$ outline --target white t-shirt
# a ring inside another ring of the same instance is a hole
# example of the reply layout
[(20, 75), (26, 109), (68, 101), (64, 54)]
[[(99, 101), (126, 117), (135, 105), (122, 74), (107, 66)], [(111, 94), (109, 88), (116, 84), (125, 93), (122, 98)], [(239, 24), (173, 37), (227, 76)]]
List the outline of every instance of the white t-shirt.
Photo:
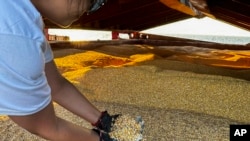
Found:
[(47, 41), (43, 33), (43, 21), (40, 14), (29, 0), (0, 0), (0, 115), (29, 115), (38, 112), (47, 106), (51, 102), (50, 88), (47, 82), (44, 70), (45, 64), (53, 59), (53, 57), (50, 46)]

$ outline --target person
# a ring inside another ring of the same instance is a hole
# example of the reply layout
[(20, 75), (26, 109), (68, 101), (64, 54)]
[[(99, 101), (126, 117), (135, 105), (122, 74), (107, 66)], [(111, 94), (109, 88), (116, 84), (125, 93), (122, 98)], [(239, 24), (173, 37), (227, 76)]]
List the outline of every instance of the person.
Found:
[[(48, 140), (55, 141), (108, 141), (112, 140), (107, 133), (110, 132), (111, 126), (118, 115), (110, 115), (107, 111), (101, 112), (93, 105), (78, 91), (74, 85), (61, 76), (53, 60), (52, 50), (43, 33), (43, 23), (42, 16), (63, 27), (67, 27), (80, 17), (85, 12), (92, 12), (99, 9), (105, 0), (6, 0), (0, 0), (0, 89), (0, 115), (6, 115), (17, 124), (28, 131), (41, 137)], [(74, 124), (61, 118), (56, 116), (53, 105), (53, 101), (59, 104), (70, 111), (84, 119), (93, 125), (94, 129), (88, 129)]]

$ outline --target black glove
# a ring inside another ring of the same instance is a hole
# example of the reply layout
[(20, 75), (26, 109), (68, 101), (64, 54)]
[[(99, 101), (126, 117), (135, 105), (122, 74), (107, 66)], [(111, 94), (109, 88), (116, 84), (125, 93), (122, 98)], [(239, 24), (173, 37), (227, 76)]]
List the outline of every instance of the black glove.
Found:
[(87, 12), (88, 15), (96, 11), (106, 3), (107, 3), (107, 0), (91, 0), (92, 2), (91, 1), (91, 6), (89, 10)]
[(94, 126), (98, 129), (103, 131), (107, 133), (111, 132), (111, 129), (113, 125), (114, 124), (116, 119), (120, 116), (120, 114), (114, 115), (109, 115), (107, 111), (104, 111), (99, 119), (96, 123), (92, 124)]
[(93, 131), (99, 135), (100, 139), (100, 141), (116, 141), (116, 140), (111, 138), (108, 133), (101, 132), (100, 130), (96, 129), (92, 129)]

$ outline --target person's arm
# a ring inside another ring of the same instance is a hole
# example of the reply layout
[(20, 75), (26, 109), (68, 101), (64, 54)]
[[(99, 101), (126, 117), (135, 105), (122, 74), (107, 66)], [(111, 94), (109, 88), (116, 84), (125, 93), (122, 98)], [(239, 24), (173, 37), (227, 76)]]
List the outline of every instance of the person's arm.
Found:
[[(85, 140), (90, 141), (100, 141), (100, 138), (101, 137), (99, 133), (94, 131), (72, 123), (61, 118), (56, 116), (52, 103), (50, 103), (50, 104), (40, 111), (36, 113), (31, 115), (19, 116), (9, 116), (11, 120), (12, 120), (21, 127), (33, 134), (37, 135), (45, 139), (53, 141), (81, 141)], [(109, 138), (105, 141), (111, 141)], [(102, 139), (101, 141), (105, 140)]]
[(101, 112), (95, 107), (79, 92), (75, 86), (68, 81), (59, 73), (55, 64), (54, 61), (50, 61), (52, 62), (47, 63), (45, 67), (45, 71), (47, 78), (47, 80), (51, 88), (52, 100), (56, 102), (60, 105), (64, 107), (73, 113), (83, 118), (89, 122), (92, 123), (96, 123), (101, 115)]

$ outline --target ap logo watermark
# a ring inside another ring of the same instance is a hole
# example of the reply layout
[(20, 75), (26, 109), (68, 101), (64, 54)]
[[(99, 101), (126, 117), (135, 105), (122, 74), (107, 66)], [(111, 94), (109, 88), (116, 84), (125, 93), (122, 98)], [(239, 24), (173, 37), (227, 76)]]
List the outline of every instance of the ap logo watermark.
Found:
[(250, 133), (250, 125), (230, 125), (230, 141), (249, 141)]
[(234, 135), (235, 136), (243, 136), (247, 134), (247, 129), (236, 129)]

